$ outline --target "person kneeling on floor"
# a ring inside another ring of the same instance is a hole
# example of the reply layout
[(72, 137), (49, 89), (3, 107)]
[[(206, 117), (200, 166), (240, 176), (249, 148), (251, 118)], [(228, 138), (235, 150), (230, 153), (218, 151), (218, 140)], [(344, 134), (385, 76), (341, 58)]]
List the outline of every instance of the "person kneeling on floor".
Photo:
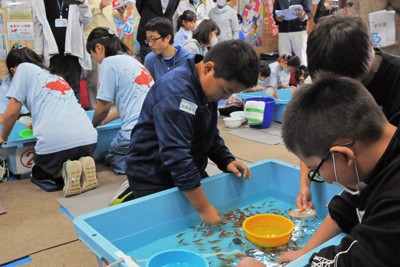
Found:
[(218, 211), (208, 200), (202, 189), (200, 181), (208, 176), (206, 169), (209, 158), (223, 171), (232, 173), (245, 179), (250, 178), (251, 171), (243, 162), (237, 161), (226, 146), (218, 131), (217, 124), (217, 104), (219, 100), (227, 98), (234, 93), (240, 92), (256, 84), (259, 70), (258, 59), (252, 47), (243, 41), (233, 40), (219, 43), (208, 52), (205, 56), (197, 55), (193, 58), (188, 58), (184, 64), (163, 75), (153, 86), (147, 95), (136, 126), (132, 130), (131, 141), (126, 164), (126, 172), (129, 182), (129, 189), (124, 191), (122, 187), (111, 203), (116, 204), (165, 190), (176, 186), (183, 194), (198, 213), (202, 221), (208, 224), (215, 224), (222, 221)]
[(37, 140), (34, 153), (34, 160), (35, 164), (32, 169), (32, 182), (45, 189), (42, 183), (50, 182), (56, 185), (50, 191), (54, 191), (63, 187), (64, 196), (68, 197), (95, 188), (98, 182), (96, 175), (95, 164), (92, 157), (97, 141), (97, 132), (86, 113), (79, 104), (70, 85), (61, 77), (54, 74), (42, 63), (42, 59), (31, 49), (24, 47), (12, 49), (7, 56), (6, 63), (12, 82), (7, 96), (10, 100), (3, 116), (3, 124), (0, 139), (0, 144), (7, 141), (19, 115), (22, 105), (25, 105), (32, 115), (32, 127)]

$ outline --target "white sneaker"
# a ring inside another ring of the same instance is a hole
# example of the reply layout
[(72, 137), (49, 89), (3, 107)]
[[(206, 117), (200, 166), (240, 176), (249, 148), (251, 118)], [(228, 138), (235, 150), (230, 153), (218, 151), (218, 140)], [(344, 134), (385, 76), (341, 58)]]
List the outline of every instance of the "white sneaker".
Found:
[(121, 185), (116, 194), (110, 201), (108, 205), (108, 206), (112, 206), (117, 205), (124, 202), (128, 196), (129, 197), (133, 193), (129, 186), (129, 181), (127, 180), (125, 180)]
[(81, 182), (82, 192), (84, 192), (88, 191), (97, 187), (98, 183), (96, 172), (96, 168), (94, 159), (92, 157), (88, 156), (86, 157), (81, 157), (79, 160), (82, 166), (82, 173)]
[(82, 165), (80, 161), (76, 160), (72, 161), (68, 160), (63, 165), (62, 178), (63, 176), (64, 182), (64, 188), (63, 186), (64, 197), (68, 197), (74, 195), (80, 194), (82, 192), (81, 183)]

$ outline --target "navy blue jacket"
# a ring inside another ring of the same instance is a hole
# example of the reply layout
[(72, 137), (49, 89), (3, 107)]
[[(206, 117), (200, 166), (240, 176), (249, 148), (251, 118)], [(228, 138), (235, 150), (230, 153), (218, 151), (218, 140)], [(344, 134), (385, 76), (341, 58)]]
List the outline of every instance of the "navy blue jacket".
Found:
[(364, 185), (360, 189), (360, 196), (353, 196), (346, 192), (334, 197), (329, 204), (329, 212), (333, 220), (335, 220), (343, 232), (347, 234), (337, 246), (329, 246), (314, 254), (310, 260), (310, 266), (398, 266), (400, 261), (399, 244), (400, 234), (400, 131), (398, 128), (389, 145), (373, 170), (363, 181)]
[(218, 165), (221, 170), (226, 171), (226, 166), (235, 159), (226, 146), (217, 129), (217, 103), (208, 101), (201, 87), (195, 64), (203, 59), (198, 55), (191, 58), (184, 64), (163, 75), (151, 88), (144, 102), (142, 110), (137, 123), (132, 132), (131, 141), (126, 164), (126, 171), (129, 181), (130, 187), (135, 190), (162, 190), (176, 186), (181, 190), (188, 190), (199, 186), (201, 179), (208, 176), (205, 170), (209, 158)]

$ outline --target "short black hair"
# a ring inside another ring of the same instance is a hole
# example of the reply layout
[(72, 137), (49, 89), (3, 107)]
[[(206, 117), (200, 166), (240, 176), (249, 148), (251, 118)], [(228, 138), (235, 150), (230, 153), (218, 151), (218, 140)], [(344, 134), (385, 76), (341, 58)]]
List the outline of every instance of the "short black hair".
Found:
[(373, 50), (373, 46), (367, 25), (362, 18), (351, 16), (328, 16), (320, 19), (319, 22), (310, 34), (308, 38), (307, 46), (308, 68), (312, 77), (318, 70), (330, 71), (344, 76), (362, 79), (365, 74), (369, 72), (372, 59), (374, 54)]
[(316, 74), (312, 84), (304, 86), (294, 94), (291, 100), (288, 104), (283, 114), (282, 135), (285, 145), (288, 149), (296, 154), (300, 154), (305, 157), (316, 156), (323, 157), (331, 146), (338, 140), (343, 139), (363, 142), (368, 143), (378, 140), (382, 134), (384, 123), (388, 123), (387, 119), (371, 95), (360, 81), (331, 73), (321, 72)]
[(207, 53), (204, 58), (204, 62), (212, 61), (215, 66), (215, 71), (214, 76), (217, 78), (222, 78), (228, 81), (235, 81), (241, 83), (247, 88), (253, 87), (257, 84), (259, 72), (259, 61), (256, 53), (248, 43), (240, 40), (227, 40), (219, 43), (213, 47)]
[(285, 58), (287, 65), (290, 66), (298, 68), (300, 65), (301, 64), (300, 59), (298, 56), (294, 55), (287, 54)]
[(238, 13), (237, 12), (237, 17), (240, 24), (243, 23), (243, 17)]
[(170, 42), (168, 43), (173, 44), (174, 34), (172, 21), (165, 17), (154, 17), (147, 22), (145, 26), (145, 31), (158, 32), (163, 39), (169, 35), (171, 36)]
[(93, 51), (95, 51), (96, 44), (102, 44), (105, 48), (105, 57), (116, 55), (121, 52), (128, 54), (132, 54), (130, 50), (116, 35), (114, 31), (108, 28), (104, 27), (98, 27), (93, 29), (89, 35), (87, 41), (86, 45), (86, 49), (89, 54)]
[(303, 76), (304, 79), (307, 79), (309, 75), (309, 72), (307, 66), (303, 65), (302, 65), (296, 70), (295, 75), (296, 83), (299, 83), (300, 82), (299, 78), (301, 77), (299, 76)]
[(10, 71), (11, 68), (16, 68), (19, 64), (24, 63), (31, 63), (36, 65), (42, 68), (43, 69), (50, 71), (50, 69), (44, 65), (43, 61), (43, 57), (41, 57), (36, 53), (34, 51), (27, 47), (23, 47), (18, 44), (18, 45), (14, 44), (12, 49), (9, 52), (6, 59), (6, 65), (9, 73), (12, 78), (13, 74)]
[(269, 77), (271, 72), (269, 65), (262, 65), (261, 63), (260, 69), (260, 73), (259, 71), (260, 76), (267, 77)]
[(179, 30), (181, 26), (182, 28), (183, 26), (183, 21), (192, 22), (196, 22), (197, 20), (197, 16), (193, 11), (189, 10), (185, 10), (179, 17), (178, 15), (177, 22), (177, 30)]
[(209, 19), (203, 19), (197, 27), (193, 32), (193, 36), (192, 37), (197, 40), (200, 44), (207, 45), (211, 43), (210, 37), (210, 33), (216, 30), (217, 30), (217, 37), (220, 33), (220, 29), (217, 24), (213, 21)]

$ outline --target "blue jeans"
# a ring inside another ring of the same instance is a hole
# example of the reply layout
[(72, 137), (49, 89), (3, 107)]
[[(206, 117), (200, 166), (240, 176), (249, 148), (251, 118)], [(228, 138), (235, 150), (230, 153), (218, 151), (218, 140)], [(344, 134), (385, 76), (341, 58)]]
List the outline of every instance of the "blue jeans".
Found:
[(130, 140), (125, 138), (121, 136), (121, 131), (118, 131), (112, 142), (108, 151), (105, 157), (105, 161), (111, 168), (116, 174), (125, 174), (125, 163), (127, 155), (129, 148)]

